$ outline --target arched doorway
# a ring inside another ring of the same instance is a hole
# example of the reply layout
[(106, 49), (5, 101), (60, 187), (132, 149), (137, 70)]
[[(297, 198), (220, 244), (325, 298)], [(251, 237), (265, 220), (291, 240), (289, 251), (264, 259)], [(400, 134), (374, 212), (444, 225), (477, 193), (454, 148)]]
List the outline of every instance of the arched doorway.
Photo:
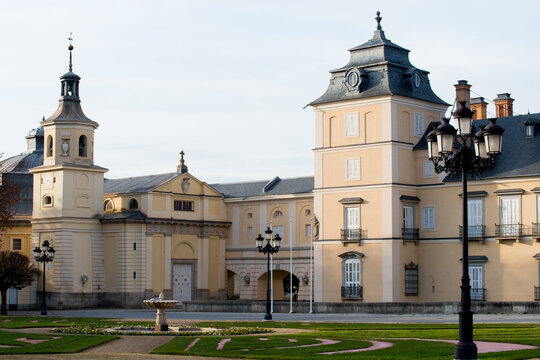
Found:
[[(289, 272), (282, 270), (273, 270), (273, 300), (284, 300), (288, 299), (289, 289)], [(257, 300), (266, 300), (267, 283), (267, 279), (268, 273), (264, 273), (264, 274), (260, 276), (257, 282)], [(296, 279), (296, 289), (298, 289), (299, 281), (297, 277), (293, 273), (293, 293), (294, 295), (295, 283), (295, 277)], [(285, 290), (285, 277), (287, 280), (287, 293)]]
[(237, 296), (236, 291), (235, 282), (237, 281), (237, 277), (236, 273), (230, 270), (226, 270), (226, 293), (227, 299), (231, 300), (232, 299), (238, 298), (238, 294)]
[[(289, 274), (283, 278), (283, 283), (284, 295), (286, 299), (290, 299), (291, 289), (290, 290), (291, 284), (291, 274)], [(300, 282), (298, 277), (293, 274), (292, 275), (292, 292), (293, 300), (297, 300), (298, 295), (299, 285)]]

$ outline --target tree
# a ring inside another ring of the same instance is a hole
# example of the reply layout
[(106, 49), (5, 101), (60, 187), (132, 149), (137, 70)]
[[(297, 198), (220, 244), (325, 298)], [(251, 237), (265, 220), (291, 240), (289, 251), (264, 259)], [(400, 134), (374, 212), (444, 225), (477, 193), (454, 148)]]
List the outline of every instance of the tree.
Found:
[(16, 213), (16, 206), (20, 199), (20, 193), (18, 188), (13, 184), (13, 180), (10, 178), (9, 174), (4, 173), (0, 173), (0, 244), (1, 246), (1, 241), (8, 228), (11, 228), (13, 224), (13, 218)]
[(19, 290), (31, 284), (34, 279), (40, 274), (39, 270), (31, 266), (30, 262), (28, 257), (18, 252), (6, 251), (0, 251), (0, 282), (1, 304), (1, 308), (0, 315), (7, 315), (7, 292), (9, 288), (15, 288)]

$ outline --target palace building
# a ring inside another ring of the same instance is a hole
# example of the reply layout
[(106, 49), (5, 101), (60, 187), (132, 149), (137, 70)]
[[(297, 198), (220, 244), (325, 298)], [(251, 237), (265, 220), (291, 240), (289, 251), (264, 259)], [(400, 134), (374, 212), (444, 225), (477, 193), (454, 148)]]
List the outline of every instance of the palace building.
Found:
[[(13, 181), (22, 191), (13, 227), (2, 237), (2, 248), (21, 252), (33, 259), (32, 250), (47, 239), (57, 251), (46, 272), (47, 304), (54, 309), (103, 306), (142, 306), (142, 300), (163, 292), (166, 297), (185, 301), (238, 299), (264, 300), (267, 280), (266, 259), (255, 247), (255, 238), (269, 226), (284, 239), (279, 252), (272, 257), (273, 299), (309, 300), (311, 294), (317, 303), (388, 302), (459, 302), (461, 269), (461, 181), (452, 175), (436, 173), (427, 153), (426, 135), (435, 128), (450, 106), (432, 91), (427, 71), (416, 68), (409, 62), (409, 51), (387, 39), (377, 16), (377, 27), (371, 40), (350, 49), (350, 60), (345, 66), (330, 71), (329, 89), (310, 104), (315, 114), (314, 176), (209, 185), (189, 172), (182, 151), (179, 165), (169, 173), (118, 179), (104, 179), (107, 169), (94, 164), (94, 139), (99, 123), (85, 116), (80, 101), (80, 77), (72, 72), (71, 59), (68, 72), (60, 77), (61, 89), (58, 110), (27, 135), (27, 152), (0, 161), (1, 178)], [(511, 94), (502, 93), (495, 100), (497, 124), (504, 128), (503, 149), (494, 167), (468, 179), (469, 264), (472, 300), (491, 302), (531, 302), (540, 299), (540, 160), (540, 114), (514, 115)], [(463, 79), (456, 84), (456, 98), (475, 110), (475, 127), (487, 125), (487, 103), (484, 98), (470, 98), (470, 85)], [(41, 294), (41, 283), (37, 281), (22, 290), (9, 290), (10, 308), (37, 308)]]

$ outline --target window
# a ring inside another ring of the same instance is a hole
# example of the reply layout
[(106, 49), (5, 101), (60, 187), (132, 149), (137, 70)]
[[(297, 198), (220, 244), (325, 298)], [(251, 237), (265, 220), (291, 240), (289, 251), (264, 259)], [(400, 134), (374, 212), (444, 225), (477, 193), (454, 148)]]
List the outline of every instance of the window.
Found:
[(128, 207), (130, 210), (134, 210), (139, 208), (138, 203), (139, 202), (135, 199), (130, 199), (129, 202)]
[(347, 178), (348, 180), (355, 179), (360, 179), (360, 159), (347, 159)]
[(279, 235), (279, 236), (283, 238), (284, 236), (284, 230), (283, 226), (273, 226), (272, 230), (273, 232), (273, 236)]
[(311, 210), (307, 209), (306, 211), (305, 209), (305, 216), (310, 216), (311, 214)]
[(79, 157), (86, 157), (87, 155), (87, 139), (85, 135), (81, 135), (79, 138)]
[(423, 229), (433, 229), (435, 228), (435, 224), (434, 207), (432, 206), (422, 207), (422, 225)]
[(345, 136), (347, 137), (358, 136), (358, 115), (356, 114), (347, 114), (345, 117)]
[(188, 201), (174, 200), (174, 210), (177, 211), (194, 211), (194, 202), (192, 201)]
[(499, 200), (499, 207), (500, 221), (501, 227), (500, 232), (502, 236), (520, 236), (520, 196), (501, 196)]
[(312, 235), (312, 231), (311, 224), (306, 224), (305, 229), (305, 234), (308, 238), (309, 237)]
[(49, 207), (53, 206), (53, 200), (52, 196), (48, 195), (45, 195), (43, 198), (43, 206), (45, 207)]
[(51, 135), (50, 134), (47, 138), (47, 157), (51, 157), (53, 154), (53, 140)]
[(364, 254), (352, 251), (338, 256), (342, 257), (342, 290), (341, 288), (342, 298), (353, 299), (363, 299), (362, 278), (362, 259)]
[(275, 210), (273, 217), (275, 218), (279, 218), (283, 217), (283, 215), (282, 211), (278, 210), (276, 212)]
[(413, 229), (415, 221), (414, 220), (414, 206), (410, 205), (403, 205), (403, 228), (406, 229)]
[(430, 177), (434, 175), (434, 166), (432, 162), (430, 161), (424, 161), (423, 166), (424, 177)]
[(526, 137), (534, 137), (534, 126), (531, 122), (530, 124), (526, 124), (525, 127), (526, 133)]
[(483, 213), (483, 199), (472, 198), (467, 200), (468, 204), (468, 210), (467, 208), (468, 216), (468, 238), (484, 238), (483, 224), (484, 226)]
[(409, 264), (405, 265), (405, 296), (414, 296), (418, 295), (418, 265), (411, 261)]
[(250, 239), (253, 237), (253, 229), (252, 227), (248, 227), (247, 230), (249, 240)]
[(12, 250), (15, 251), (21, 251), (22, 249), (22, 240), (20, 239), (12, 239)]
[(420, 136), (423, 135), (424, 129), (424, 115), (420, 113), (415, 113), (414, 116), (414, 135)]
[(349, 230), (352, 229), (360, 229), (360, 208), (358, 207), (345, 207), (345, 228)]
[(469, 269), (471, 292), (471, 300), (478, 300), (482, 301), (485, 300), (484, 287), (484, 264), (478, 263), (469, 263)]
[(114, 205), (112, 201), (110, 200), (106, 200), (104, 203), (104, 211), (113, 211), (114, 209)]
[(251, 212), (248, 212), (247, 214), (247, 218), (250, 219), (252, 219), (253, 215)]

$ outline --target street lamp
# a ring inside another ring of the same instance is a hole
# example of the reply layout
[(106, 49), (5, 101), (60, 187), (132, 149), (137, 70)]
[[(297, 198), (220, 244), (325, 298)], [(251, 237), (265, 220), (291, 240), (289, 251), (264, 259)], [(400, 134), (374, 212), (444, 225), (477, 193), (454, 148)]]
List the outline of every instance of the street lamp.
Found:
[(52, 262), (54, 258), (55, 253), (55, 249), (50, 245), (48, 240), (45, 240), (42, 244), (41, 248), (37, 247), (33, 250), (35, 259), (37, 262), (43, 262), (43, 279), (42, 294), (42, 298), (41, 315), (47, 315), (46, 305), (45, 284), (45, 264), (48, 262)]
[[(272, 320), (272, 316), (270, 310), (270, 254), (278, 253), (282, 238), (277, 233), (272, 240), (272, 230), (268, 227), (265, 231), (265, 238), (263, 238), (260, 233), (256, 239), (256, 244), (259, 252), (267, 255), (267, 288), (266, 309), (266, 313), (263, 320)], [(266, 245), (263, 247), (264, 240), (266, 240)]]
[[(457, 129), (449, 124), (449, 119), (443, 118), (440, 125), (426, 136), (428, 147), (428, 155), (437, 173), (445, 172), (457, 175), (462, 174), (462, 220), (463, 224), (462, 239), (462, 258), (461, 302), (459, 314), (459, 340), (455, 349), (455, 359), (477, 359), (477, 347), (473, 340), (473, 314), (471, 310), (470, 281), (469, 275), (468, 244), (467, 185), (467, 174), (479, 174), (487, 168), (494, 168), (495, 160), (501, 151), (503, 128), (496, 124), (496, 119), (489, 119), (490, 124), (485, 127), (480, 127), (477, 133), (473, 135), (472, 118), (474, 113), (466, 105), (466, 101), (461, 101), (459, 109), (452, 114), (456, 122)], [(454, 141), (457, 133), (459, 145)], [(474, 153), (471, 147), (471, 141), (474, 142)], [(458, 145), (455, 152), (454, 145)]]

